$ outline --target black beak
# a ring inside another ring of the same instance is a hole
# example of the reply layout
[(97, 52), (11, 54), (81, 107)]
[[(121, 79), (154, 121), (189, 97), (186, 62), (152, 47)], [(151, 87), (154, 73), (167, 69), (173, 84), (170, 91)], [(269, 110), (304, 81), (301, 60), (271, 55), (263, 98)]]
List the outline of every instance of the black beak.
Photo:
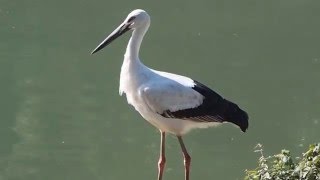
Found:
[(130, 30), (130, 24), (126, 23), (123, 23), (118, 27), (103, 41), (90, 53), (93, 54), (97, 52), (102, 49), (109, 44), (114, 40), (129, 30)]

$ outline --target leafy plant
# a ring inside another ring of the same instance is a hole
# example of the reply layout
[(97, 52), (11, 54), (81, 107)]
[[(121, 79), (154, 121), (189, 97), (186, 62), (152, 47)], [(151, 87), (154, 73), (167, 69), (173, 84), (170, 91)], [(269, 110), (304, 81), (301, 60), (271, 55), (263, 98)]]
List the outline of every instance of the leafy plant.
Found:
[(259, 152), (261, 156), (258, 161), (258, 167), (253, 170), (246, 170), (246, 175), (244, 179), (247, 180), (320, 180), (320, 143), (310, 145), (308, 150), (304, 153), (303, 153), (301, 158), (298, 158), (299, 162), (294, 162), (289, 150), (282, 150), (281, 153), (271, 156), (266, 157), (263, 152), (263, 148), (261, 144), (258, 144), (255, 148), (255, 152)]

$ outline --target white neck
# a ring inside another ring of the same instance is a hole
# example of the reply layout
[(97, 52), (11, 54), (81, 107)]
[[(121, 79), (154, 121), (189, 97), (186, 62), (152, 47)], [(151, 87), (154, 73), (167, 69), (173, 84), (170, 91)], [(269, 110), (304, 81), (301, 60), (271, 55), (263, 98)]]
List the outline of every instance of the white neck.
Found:
[(125, 54), (126, 59), (135, 60), (139, 60), (139, 52), (142, 41), (145, 34), (149, 27), (149, 24), (146, 24), (146, 25), (133, 30), (132, 35), (127, 46)]
[[(141, 80), (136, 74), (142, 71), (148, 70), (148, 68), (141, 63), (139, 59), (139, 51), (141, 43), (146, 32), (149, 26), (149, 24), (147, 24), (147, 25), (140, 28), (134, 30), (127, 46), (124, 59), (123, 64), (121, 68), (120, 83), (119, 91), (120, 95), (124, 92), (126, 93), (129, 89), (137, 86)], [(130, 101), (129, 98), (128, 101)], [(129, 97), (128, 95), (127, 98)]]

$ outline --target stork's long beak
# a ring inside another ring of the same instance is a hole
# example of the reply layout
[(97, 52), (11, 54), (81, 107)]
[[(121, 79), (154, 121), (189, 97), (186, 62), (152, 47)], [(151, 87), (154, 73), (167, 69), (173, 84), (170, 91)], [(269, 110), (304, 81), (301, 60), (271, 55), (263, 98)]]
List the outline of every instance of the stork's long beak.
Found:
[(114, 40), (129, 30), (130, 30), (130, 24), (125, 22), (123, 23), (118, 27), (104, 40), (90, 53), (93, 54), (97, 52), (102, 49), (109, 44)]

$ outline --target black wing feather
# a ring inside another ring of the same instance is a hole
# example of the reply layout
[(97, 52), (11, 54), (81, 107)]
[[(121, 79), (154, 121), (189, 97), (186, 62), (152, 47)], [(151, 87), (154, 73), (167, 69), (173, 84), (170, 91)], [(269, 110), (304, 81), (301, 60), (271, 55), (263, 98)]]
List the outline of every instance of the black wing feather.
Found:
[(209, 88), (199, 82), (194, 81), (195, 85), (192, 89), (193, 89), (199, 93), (204, 96), (203, 103), (198, 107), (181, 110), (175, 111), (166, 110), (160, 115), (167, 118), (174, 118), (193, 121), (198, 122), (223, 122), (225, 121), (233, 123), (239, 126), (244, 133), (248, 126), (248, 116), (246, 112), (242, 110), (235, 104), (225, 99), (215, 92)]

